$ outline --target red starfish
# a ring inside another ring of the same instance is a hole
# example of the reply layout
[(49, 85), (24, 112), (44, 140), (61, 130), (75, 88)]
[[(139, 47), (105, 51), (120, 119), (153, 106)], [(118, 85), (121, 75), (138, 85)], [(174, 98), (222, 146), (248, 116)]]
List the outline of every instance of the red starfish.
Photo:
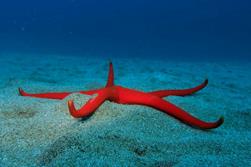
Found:
[(20, 95), (24, 96), (28, 96), (40, 98), (55, 99), (63, 99), (70, 94), (75, 93), (79, 93), (89, 95), (97, 95), (87, 101), (87, 103), (78, 110), (74, 106), (73, 100), (69, 100), (68, 103), (69, 110), (72, 116), (76, 118), (85, 117), (90, 115), (106, 100), (121, 104), (132, 104), (143, 105), (151, 107), (166, 113), (191, 126), (203, 129), (210, 129), (220, 127), (224, 120), (222, 116), (218, 121), (214, 122), (205, 122), (196, 118), (180, 108), (169, 102), (162, 99), (163, 97), (170, 96), (183, 96), (190, 95), (204, 88), (208, 84), (208, 80), (206, 80), (200, 85), (193, 88), (181, 90), (162, 90), (150, 92), (144, 92), (115, 85), (114, 82), (114, 77), (113, 66), (110, 61), (108, 79), (106, 86), (103, 88), (93, 90), (76, 92), (53, 92), (37, 94), (31, 94), (24, 92), (20, 87), (19, 90)]

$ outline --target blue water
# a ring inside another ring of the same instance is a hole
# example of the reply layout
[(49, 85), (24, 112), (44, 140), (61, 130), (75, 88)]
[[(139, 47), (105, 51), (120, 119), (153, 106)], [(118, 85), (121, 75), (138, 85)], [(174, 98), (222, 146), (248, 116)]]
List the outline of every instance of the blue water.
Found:
[(44, 53), (53, 54), (76, 55), (80, 56), (84, 55), (110, 57), (148, 57), (158, 59), (166, 58), (176, 60), (186, 60), (227, 61), (238, 60), (243, 61), (250, 60), (251, 48), (251, 1), (247, 0), (220, 0), (187, 1), (183, 0), (171, 1), (161, 0), (157, 1), (149, 0), (130, 0), (124, 1), (108, 0), (104, 1), (100, 0), (45, 0), (41, 1), (25, 0), (9, 0), (0, 3), (0, 52), (29, 53)]
[[(0, 167), (31, 166), (179, 166), (251, 166), (250, 154), (251, 150), (251, 84), (250, 80), (251, 72), (251, 0), (202, 0), (192, 1), (178, 0), (174, 1), (162, 0), (128, 0), (124, 1), (114, 0), (7, 0), (0, 3), (0, 138)], [(87, 119), (76, 119), (71, 116), (67, 104), (72, 99), (78, 109), (95, 96), (74, 93), (61, 100), (42, 99), (20, 96), (18, 92), (19, 87), (30, 93), (61, 92), (73, 92), (101, 88), (106, 84), (109, 60), (113, 61), (115, 84), (147, 92), (165, 89), (181, 89), (190, 88), (201, 83), (206, 79), (210, 80), (207, 87), (193, 95), (182, 97), (170, 96), (162, 99), (176, 105), (187, 112), (207, 122), (215, 121), (223, 115), (225, 120), (221, 126), (215, 129), (204, 131), (188, 126), (169, 115), (150, 107), (139, 105), (124, 105), (106, 101)]]

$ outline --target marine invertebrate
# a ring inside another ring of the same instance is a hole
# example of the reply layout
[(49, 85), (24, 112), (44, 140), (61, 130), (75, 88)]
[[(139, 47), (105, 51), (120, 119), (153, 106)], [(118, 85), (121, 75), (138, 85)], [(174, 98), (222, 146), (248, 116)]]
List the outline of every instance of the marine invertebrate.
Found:
[[(199, 119), (193, 116), (187, 112), (173, 104), (161, 98), (168, 96), (183, 96), (190, 95), (204, 88), (208, 84), (208, 80), (206, 80), (201, 84), (193, 88), (180, 90), (161, 90), (150, 92), (145, 92), (124, 87), (114, 84), (114, 75), (113, 66), (110, 61), (109, 68), (108, 80), (105, 87), (99, 89), (84, 91), (80, 91), (76, 93), (79, 93), (88, 95), (92, 95), (94, 96), (85, 103), (80, 109), (76, 109), (73, 100), (68, 100), (68, 107), (71, 115), (76, 118), (86, 117), (90, 115), (95, 112), (98, 107), (107, 100), (120, 104), (130, 104), (143, 105), (151, 107), (166, 113), (187, 124), (191, 126), (203, 129), (210, 129), (219, 127), (224, 121), (223, 116), (215, 122), (206, 122)], [(53, 92), (34, 94), (27, 93), (20, 88), (19, 89), (20, 95), (40, 98), (55, 99), (63, 99), (68, 95), (77, 92)]]

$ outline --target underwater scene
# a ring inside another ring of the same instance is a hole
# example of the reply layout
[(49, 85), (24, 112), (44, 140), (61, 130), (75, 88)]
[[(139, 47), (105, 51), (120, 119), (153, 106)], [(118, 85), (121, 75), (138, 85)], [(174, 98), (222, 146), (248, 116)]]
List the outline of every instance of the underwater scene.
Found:
[(125, 1), (107, 0), (42, 0), (38, 1), (26, 0), (9, 0), (0, 2), (0, 153), (0, 167), (69, 167), (94, 167), (190, 167), (223, 166), (242, 167), (251, 166), (251, 16), (251, 0), (194, 0), (190, 1), (180, 0), (175, 1), (161, 0), (129, 0)]

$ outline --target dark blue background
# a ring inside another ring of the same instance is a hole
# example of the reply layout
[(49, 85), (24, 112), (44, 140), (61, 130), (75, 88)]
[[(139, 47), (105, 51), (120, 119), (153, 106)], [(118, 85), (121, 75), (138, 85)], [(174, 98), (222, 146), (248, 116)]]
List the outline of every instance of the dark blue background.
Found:
[(165, 57), (170, 59), (189, 60), (206, 60), (210, 61), (225, 60), (250, 60), (251, 54), (251, 0), (195, 0), (191, 1), (183, 0), (167, 1), (169, 0), (127, 0), (125, 1), (113, 0), (17, 0), (7, 0), (1, 1), (0, 8), (0, 52), (50, 53), (80, 55), (89, 54), (95, 56), (97, 55), (110, 57), (115, 56), (119, 57), (124, 56), (145, 56), (159, 58)]

